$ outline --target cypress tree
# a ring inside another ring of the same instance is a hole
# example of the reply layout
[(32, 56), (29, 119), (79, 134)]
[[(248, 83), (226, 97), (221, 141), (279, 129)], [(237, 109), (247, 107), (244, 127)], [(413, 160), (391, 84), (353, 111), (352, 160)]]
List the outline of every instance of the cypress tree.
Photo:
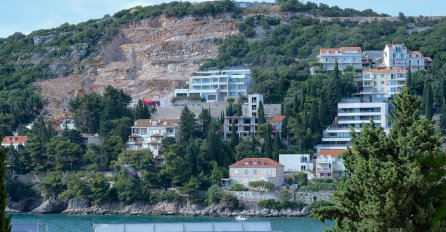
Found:
[(336, 79), (339, 79), (341, 75), (340, 72), (337, 60), (335, 63), (334, 72), (334, 74), (333, 74)]
[(412, 69), (408, 68), (406, 80), (406, 85), (409, 89), (409, 90), (413, 91), (412, 80), (412, 75), (411, 70)]
[(179, 142), (182, 143), (186, 143), (190, 140), (189, 139), (193, 137), (196, 132), (197, 127), (195, 118), (195, 114), (189, 110), (187, 106), (185, 106), (182, 111), (180, 116), (179, 129)]
[(263, 104), (261, 100), (258, 107), (258, 125), (264, 124), (266, 121), (265, 117)]
[(272, 134), (271, 125), (267, 124), (265, 135), (265, 156), (268, 158), (272, 158), (273, 148), (273, 143), (271, 135)]
[(427, 118), (430, 120), (432, 119), (433, 113), (433, 98), (432, 87), (430, 83), (429, 82), (425, 83), (427, 84), (426, 91), (427, 91), (425, 95), (425, 103), (424, 105), (425, 109), (424, 113), (426, 118)]
[(209, 126), (211, 122), (212, 116), (211, 118), (210, 110), (208, 109), (202, 109), (198, 117), (200, 121), (201, 125), (201, 130), (202, 138), (206, 138), (207, 137), (207, 133), (209, 129)]
[(134, 115), (135, 115), (135, 119), (149, 119), (151, 115), (150, 116), (150, 111), (148, 107), (148, 106), (145, 105), (142, 100), (138, 100), (137, 107), (136, 107)]
[(317, 110), (318, 109), (315, 103), (317, 102), (313, 101), (313, 104), (311, 106), (310, 116), (309, 121), (310, 127), (313, 132), (318, 131), (320, 127), (320, 123)]
[(446, 104), (445, 100), (443, 100), (441, 108), (440, 125), (440, 127), (442, 131), (443, 134), (445, 134), (446, 128)]
[(9, 232), (11, 231), (11, 227), (10, 223), (11, 219), (11, 216), (6, 214), (7, 199), (6, 180), (6, 173), (7, 169), (6, 162), (6, 153), (4, 149), (0, 148), (0, 201), (0, 231)]
[(282, 143), (280, 134), (277, 131), (275, 135), (273, 150), (275, 151), (273, 151), (273, 155), (272, 159), (276, 161), (280, 160), (279, 159), (279, 153), (281, 148), (282, 150), (283, 145)]
[(330, 121), (329, 123), (330, 118), (328, 114), (326, 105), (325, 105), (324, 101), (321, 100), (323, 99), (319, 99), (318, 110), (318, 116), (320, 125), (322, 128), (326, 126), (326, 125), (330, 123)]
[(299, 106), (300, 101), (298, 101), (298, 97), (296, 93), (294, 96), (294, 100), (292, 104), (293, 107), (292, 112), (293, 114), (290, 115), (297, 114), (299, 111), (300, 104)]
[(234, 150), (235, 146), (237, 146), (239, 143), (239, 136), (237, 132), (237, 128), (235, 124), (235, 120), (232, 121), (231, 132), (231, 140), (230, 144), (232, 149)]

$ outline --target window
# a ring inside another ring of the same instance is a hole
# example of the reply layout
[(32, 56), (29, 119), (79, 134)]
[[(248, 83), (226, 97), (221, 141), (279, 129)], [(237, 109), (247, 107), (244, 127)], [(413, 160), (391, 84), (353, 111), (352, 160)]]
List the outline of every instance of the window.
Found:
[(234, 172), (235, 175), (238, 175), (239, 174), (239, 170), (237, 169), (235, 169)]
[(248, 175), (248, 170), (246, 169), (244, 169), (244, 174), (247, 175)]
[(301, 171), (306, 171), (306, 166), (305, 165), (301, 165)]
[(256, 97), (252, 97), (252, 102), (256, 102), (257, 101)]
[(307, 162), (307, 157), (301, 157), (301, 162)]
[(251, 119), (244, 119), (244, 124), (250, 124), (251, 123)]
[(257, 105), (252, 105), (252, 110), (257, 110)]
[(267, 176), (272, 176), (272, 170), (271, 169), (267, 169)]
[(253, 169), (253, 175), (257, 175), (257, 169)]

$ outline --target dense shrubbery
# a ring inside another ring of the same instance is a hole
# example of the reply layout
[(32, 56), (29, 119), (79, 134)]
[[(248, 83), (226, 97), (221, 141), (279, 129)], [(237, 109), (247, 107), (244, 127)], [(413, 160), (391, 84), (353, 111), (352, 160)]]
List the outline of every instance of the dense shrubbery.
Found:
[(238, 183), (234, 184), (231, 188), (231, 191), (246, 191), (249, 189), (247, 188), (243, 185)]
[(32, 189), (32, 185), (26, 184), (19, 181), (15, 179), (7, 179), (6, 184), (6, 190), (8, 195), (11, 200), (16, 202), (27, 198), (32, 198), (37, 196), (36, 190)]
[(329, 190), (335, 190), (336, 188), (336, 184), (332, 183), (311, 183), (307, 185), (301, 187), (300, 190), (307, 191), (312, 191)]
[(312, 210), (320, 208), (327, 206), (333, 206), (333, 203), (327, 201), (321, 200), (319, 201), (315, 201), (308, 205), (307, 208), (307, 209), (311, 211)]
[(262, 180), (260, 181), (253, 181), (249, 182), (249, 184), (250, 188), (254, 189), (258, 191), (272, 191), (276, 189), (275, 185), (271, 183)]

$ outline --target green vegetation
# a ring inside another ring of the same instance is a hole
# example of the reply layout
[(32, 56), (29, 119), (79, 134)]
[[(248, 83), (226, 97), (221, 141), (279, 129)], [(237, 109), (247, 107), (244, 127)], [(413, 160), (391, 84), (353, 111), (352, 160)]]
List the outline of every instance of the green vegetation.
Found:
[(386, 136), (382, 128), (376, 127), (373, 123), (369, 126), (365, 126), (360, 134), (352, 136), (353, 148), (344, 158), (347, 170), (352, 173), (352, 177), (343, 179), (334, 194), (334, 205), (320, 208), (314, 211), (313, 216), (323, 220), (336, 220), (336, 226), (330, 231), (437, 231), (438, 225), (444, 218), (445, 203), (443, 190), (446, 186), (443, 179), (446, 160), (441, 145), (441, 137), (436, 131), (432, 122), (425, 117), (420, 118), (418, 109), (421, 102), (405, 87), (402, 93), (396, 96), (393, 102), (395, 107), (392, 120), (393, 126), (390, 131), (390, 136)]
[(238, 183), (234, 184), (231, 188), (231, 191), (246, 191), (249, 189), (247, 188), (243, 185)]
[(258, 206), (261, 208), (276, 209), (276, 210), (285, 209), (302, 210), (305, 206), (306, 205), (302, 202), (298, 201), (278, 201), (271, 199), (267, 200), (262, 200), (258, 202)]
[[(7, 172), (6, 165), (6, 153), (3, 148), (0, 148), (0, 231), (4, 231), (7, 232), (11, 231), (11, 224), (10, 226), (11, 219), (11, 215), (6, 215), (7, 197), (6, 176), (7, 175), (6, 170)], [(0, 136), (1, 139), (3, 137), (1, 136)]]
[(261, 180), (262, 181), (253, 181), (249, 182), (249, 187), (258, 191), (272, 191), (276, 189), (276, 186), (275, 188), (274, 184)]
[(37, 194), (33, 188), (32, 190), (32, 185), (26, 184), (23, 183), (15, 179), (9, 180), (11, 179), (7, 179), (6, 182), (6, 189), (10, 200), (16, 202), (29, 198), (33, 198), (37, 196)]

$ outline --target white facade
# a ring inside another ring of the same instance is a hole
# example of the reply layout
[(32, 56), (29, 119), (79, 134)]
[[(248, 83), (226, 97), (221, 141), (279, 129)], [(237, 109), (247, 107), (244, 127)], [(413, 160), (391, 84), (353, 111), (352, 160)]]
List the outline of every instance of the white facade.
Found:
[(247, 96), (249, 90), (252, 84), (251, 75), (251, 71), (248, 69), (230, 69), (226, 70), (220, 70), (198, 71), (193, 74), (189, 79), (189, 89), (175, 89), (175, 96), (199, 96), (209, 101), (224, 101), (228, 97)]
[(246, 158), (229, 166), (229, 176), (232, 181), (236, 183), (242, 184), (249, 187), (249, 182), (256, 181), (265, 181), (273, 184), (277, 187), (284, 185), (284, 166), (277, 162), (267, 158)]
[(410, 51), (402, 44), (388, 44), (384, 49), (383, 54), (383, 58), (384, 64), (387, 68), (392, 69), (406, 69), (410, 68), (413, 73), (417, 71), (426, 69), (425, 58), (421, 52), (417, 51)]
[(285, 172), (312, 172), (313, 170), (313, 162), (311, 158), (310, 154), (279, 154), (279, 163), (285, 166), (284, 169)]
[(265, 116), (265, 120), (273, 119), (272, 123), (276, 131), (272, 131), (281, 133), (281, 122), (276, 118), (272, 118), (272, 117), (281, 115), (281, 104), (263, 104), (263, 95), (259, 94), (248, 95), (248, 102), (242, 105), (242, 116), (226, 116), (224, 122), (224, 138), (226, 139), (230, 138), (231, 134), (232, 122), (234, 121), (237, 128), (237, 131), (240, 137), (245, 137), (250, 135), (257, 130), (258, 122), (258, 107), (262, 101)]
[(364, 69), (362, 78), (357, 79), (361, 82), (360, 85), (362, 85), (362, 91), (358, 94), (365, 98), (371, 97), (376, 98), (387, 98), (391, 97), (395, 94), (401, 92), (406, 84), (407, 73), (406, 69), (370, 69), (365, 71)]
[(323, 131), (323, 135), (322, 142), (316, 146), (316, 150), (318, 151), (325, 149), (345, 149), (349, 146), (351, 146), (351, 128), (353, 128), (356, 133), (359, 133), (363, 124), (370, 124), (371, 120), (379, 127), (383, 127), (385, 132), (388, 133), (391, 125), (386, 116), (390, 113), (390, 104), (384, 99), (372, 99), (372, 101), (362, 101), (359, 99), (354, 98), (352, 99), (345, 99), (338, 104), (338, 115), (333, 124), (328, 128)]
[(360, 47), (343, 47), (339, 48), (321, 48), (318, 58), (320, 63), (322, 63), (323, 67), (329, 71), (333, 71), (335, 67), (335, 64), (337, 61), (339, 70), (343, 70), (350, 66), (356, 69), (362, 68), (362, 52)]
[(345, 150), (323, 150), (317, 155), (316, 164), (316, 178), (334, 178), (344, 176), (346, 175), (346, 169), (343, 160), (338, 155), (341, 153), (345, 152)]
[(139, 119), (131, 129), (133, 133), (129, 136), (129, 140), (127, 143), (128, 150), (150, 149), (150, 150), (156, 158), (159, 154), (159, 150), (161, 145), (162, 138), (171, 137), (178, 139), (178, 120), (176, 119), (155, 120), (145, 119)]

